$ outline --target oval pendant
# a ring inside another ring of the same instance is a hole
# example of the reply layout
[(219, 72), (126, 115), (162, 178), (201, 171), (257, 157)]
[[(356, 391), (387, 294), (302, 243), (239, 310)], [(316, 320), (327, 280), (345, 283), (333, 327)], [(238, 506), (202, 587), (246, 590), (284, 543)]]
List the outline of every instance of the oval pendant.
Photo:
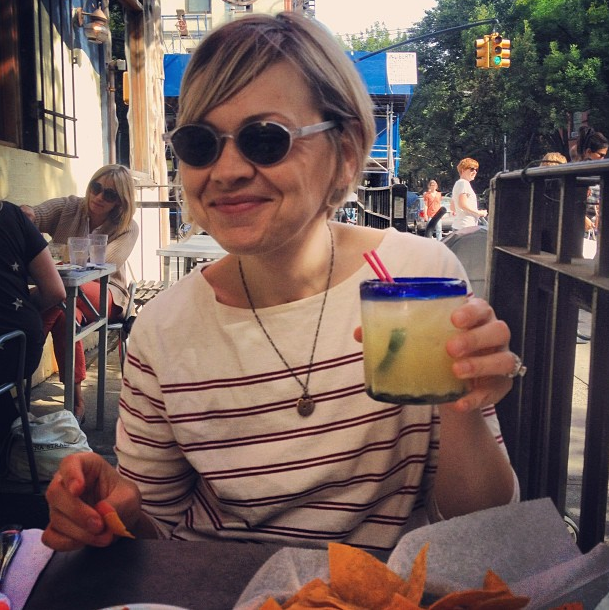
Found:
[(304, 395), (297, 401), (296, 406), (298, 412), (301, 416), (306, 417), (311, 415), (315, 409), (315, 403), (313, 399), (308, 396)]

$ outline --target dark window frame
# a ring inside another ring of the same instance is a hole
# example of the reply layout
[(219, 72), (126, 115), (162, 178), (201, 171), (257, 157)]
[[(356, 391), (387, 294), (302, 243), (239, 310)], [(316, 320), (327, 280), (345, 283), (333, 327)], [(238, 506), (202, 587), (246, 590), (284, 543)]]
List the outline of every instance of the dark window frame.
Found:
[[(0, 38), (0, 61), (4, 69), (0, 73), (0, 142), (8, 146), (30, 151), (64, 157), (77, 157), (76, 142), (76, 119), (74, 69), (72, 60), (74, 45), (74, 37), (72, 27), (72, 1), (58, 0), (2, 0), (0, 8), (0, 30), (8, 34)], [(60, 58), (56, 57), (55, 46), (58, 42), (63, 51)], [(71, 104), (66, 95), (71, 89)]]
[[(72, 0), (67, 3), (61, 0), (38, 0), (37, 46), (39, 51), (39, 92), (38, 109), (40, 144), (40, 152), (56, 156), (72, 158), (77, 158), (76, 109), (75, 81), (73, 56), (74, 42), (74, 34), (72, 26)], [(45, 8), (48, 16), (48, 30), (45, 26), (45, 12)], [(55, 51), (56, 47), (62, 50), (59, 57)], [(67, 95), (71, 91), (71, 97)]]

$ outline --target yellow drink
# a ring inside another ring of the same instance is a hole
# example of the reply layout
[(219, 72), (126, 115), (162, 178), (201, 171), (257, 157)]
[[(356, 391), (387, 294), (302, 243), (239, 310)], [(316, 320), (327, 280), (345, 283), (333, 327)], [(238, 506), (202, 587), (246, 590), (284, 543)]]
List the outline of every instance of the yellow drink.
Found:
[[(373, 281), (362, 283), (362, 316), (364, 363), (366, 391), (375, 400), (394, 403), (421, 404), (447, 402), (454, 400), (466, 393), (467, 387), (466, 381), (457, 379), (452, 372), (452, 360), (446, 352), (446, 343), (449, 337), (459, 332), (450, 321), (451, 312), (465, 302), (465, 282), (440, 278), (397, 278), (395, 287), (387, 283)], [(460, 282), (462, 287), (450, 285), (448, 297), (443, 295), (434, 282)], [(408, 280), (423, 285), (413, 290), (405, 286)]]

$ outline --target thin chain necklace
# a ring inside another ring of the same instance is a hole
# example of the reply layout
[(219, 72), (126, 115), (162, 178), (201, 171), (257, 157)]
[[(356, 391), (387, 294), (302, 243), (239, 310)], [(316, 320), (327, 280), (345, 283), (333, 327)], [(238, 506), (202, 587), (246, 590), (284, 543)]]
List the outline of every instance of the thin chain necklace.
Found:
[(330, 233), (331, 247), (331, 257), (329, 271), (325, 291), (314, 337), (312, 349), (305, 381), (304, 383), (288, 363), (277, 347), (260, 319), (252, 300), (245, 278), (240, 257), (238, 260), (238, 267), (243, 287), (251, 310), (259, 326), (276, 353), (286, 368), (292, 375), (301, 387), (303, 392), (301, 396), (296, 403), (296, 409), (301, 416), (306, 417), (312, 414), (315, 408), (315, 402), (310, 395), (308, 390), (309, 382), (321, 324), (324, 312), (331, 281), (334, 266), (335, 252), (334, 240), (332, 230), (328, 227)]

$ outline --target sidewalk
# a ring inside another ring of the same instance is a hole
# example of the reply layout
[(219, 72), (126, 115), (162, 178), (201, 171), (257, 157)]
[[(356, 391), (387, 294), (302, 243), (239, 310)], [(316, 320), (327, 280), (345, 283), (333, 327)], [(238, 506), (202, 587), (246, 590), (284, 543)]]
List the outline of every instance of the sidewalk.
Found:
[[(97, 405), (97, 372), (96, 351), (86, 355), (87, 361), (87, 377), (82, 385), (84, 398), (86, 406), (86, 421), (81, 427), (87, 436), (90, 447), (113, 464), (116, 463), (113, 447), (115, 440), (115, 426), (118, 413), (118, 404), (122, 378), (116, 342), (109, 334), (109, 345), (114, 347), (108, 352), (106, 378), (106, 386), (103, 431), (96, 430)], [(62, 409), (64, 387), (56, 374), (32, 389), (31, 404), (31, 410), (35, 415), (52, 410)]]

